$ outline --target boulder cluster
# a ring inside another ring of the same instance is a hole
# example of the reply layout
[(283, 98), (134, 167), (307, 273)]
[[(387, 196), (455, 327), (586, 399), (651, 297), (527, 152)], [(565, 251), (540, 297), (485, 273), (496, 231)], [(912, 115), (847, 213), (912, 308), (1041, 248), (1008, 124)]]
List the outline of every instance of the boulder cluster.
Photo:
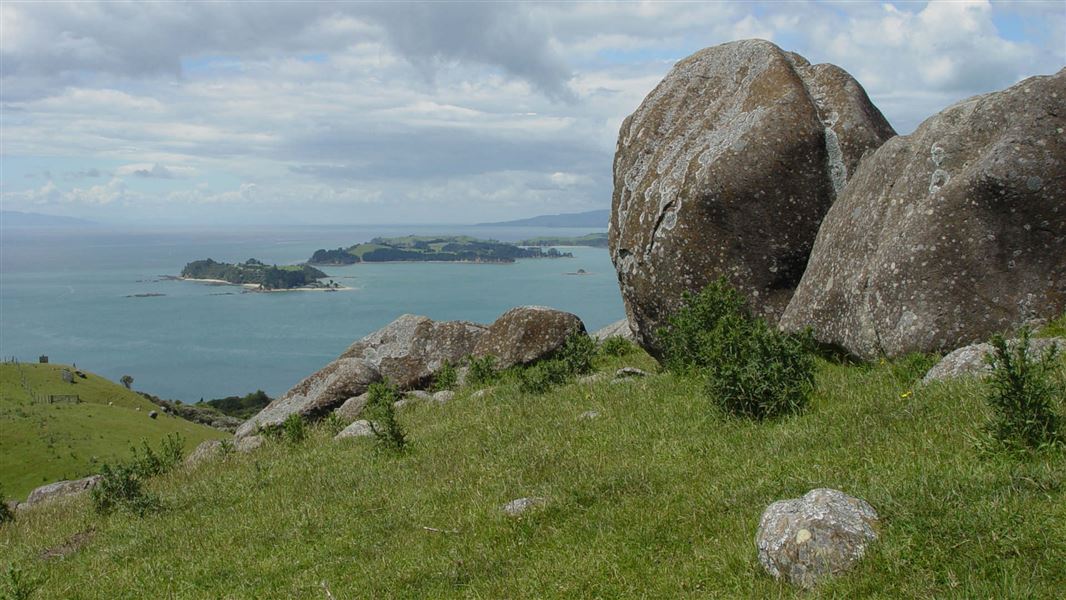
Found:
[(864, 358), (950, 350), (1066, 311), (1066, 71), (1025, 80), (1005, 90), (964, 100), (925, 120), (913, 134), (898, 137), (852, 76), (834, 65), (816, 65), (765, 40), (743, 40), (705, 49), (679, 62), (621, 127), (614, 164), (614, 192), (608, 242), (635, 340), (657, 356), (656, 331), (681, 304), (684, 292), (695, 292), (722, 275), (746, 296), (755, 311), (790, 332), (811, 328), (817, 340)]

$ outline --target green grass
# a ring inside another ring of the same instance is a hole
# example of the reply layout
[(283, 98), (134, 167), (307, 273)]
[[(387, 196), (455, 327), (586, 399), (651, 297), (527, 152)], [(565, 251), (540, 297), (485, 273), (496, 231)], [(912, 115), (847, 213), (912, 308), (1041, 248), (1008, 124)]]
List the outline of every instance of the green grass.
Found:
[[(975, 442), (988, 418), (980, 383), (969, 381), (914, 388), (919, 370), (896, 364), (849, 366), (820, 362), (813, 402), (802, 415), (760, 423), (726, 417), (712, 409), (699, 382), (666, 374), (620, 383), (573, 383), (541, 395), (521, 394), (511, 374), (489, 395), (475, 400), (466, 389), (445, 405), (414, 403), (399, 413), (411, 444), (403, 454), (380, 451), (369, 438), (336, 443), (319, 427), (299, 446), (273, 440), (258, 451), (171, 473), (149, 483), (165, 508), (151, 517), (93, 516), (84, 498), (23, 513), (15, 524), (0, 529), (0, 569), (12, 563), (36, 583), (39, 598), (324, 598), (323, 581), (337, 598), (859, 598), (1059, 598), (1066, 585), (1066, 459), (1061, 451), (1013, 458), (980, 454)], [(805, 594), (772, 580), (757, 564), (754, 537), (760, 514), (768, 504), (824, 485), (867, 499), (881, 513), (881, 539), (854, 571)], [(522, 496), (548, 496), (549, 505), (520, 519), (506, 519), (497, 507)], [(61, 560), (41, 560), (41, 553), (91, 529), (91, 538), (82, 549)], [(622, 358), (598, 359), (602, 371), (628, 365), (653, 370), (651, 358), (638, 352)], [(589, 409), (601, 413), (598, 419), (579, 419)]]
[[(227, 433), (164, 414), (158, 407), (126, 388), (97, 375), (85, 372), (86, 378), (74, 377), (74, 384), (63, 382), (61, 371), (72, 367), (55, 364), (0, 364), (0, 484), (9, 496), (22, 500), (34, 488), (50, 482), (81, 477), (99, 472), (101, 464), (130, 456), (129, 447), (144, 440), (155, 446), (169, 433), (181, 433), (189, 449), (206, 439), (220, 439), (228, 437)], [(64, 402), (51, 404), (34, 402), (27, 386), (36, 395), (77, 395), (82, 402), (76, 404)], [(146, 415), (153, 410), (159, 411), (159, 417), (153, 420)]]
[(1049, 322), (1036, 333), (1034, 337), (1041, 337), (1045, 338), (1056, 337), (1066, 337), (1066, 313), (1061, 316)]

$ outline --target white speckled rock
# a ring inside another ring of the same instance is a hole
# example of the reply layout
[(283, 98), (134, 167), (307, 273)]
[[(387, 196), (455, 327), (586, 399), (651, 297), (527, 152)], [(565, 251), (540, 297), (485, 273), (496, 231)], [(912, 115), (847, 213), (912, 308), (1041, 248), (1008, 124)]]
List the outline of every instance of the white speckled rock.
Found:
[(774, 502), (763, 512), (756, 538), (759, 562), (774, 578), (785, 579), (794, 585), (805, 588), (811, 587), (826, 576), (839, 574), (847, 570), (863, 557), (869, 544), (877, 539), (879, 519), (875, 510), (865, 501), (831, 489), (813, 489), (801, 498)]
[[(993, 352), (993, 347), (987, 343), (979, 343), (957, 349), (946, 356), (927, 372), (923, 379), (924, 384), (952, 379), (960, 377), (984, 377), (991, 371), (985, 359)], [(1032, 338), (1027, 354), (1031, 357), (1035, 358), (1039, 356), (1048, 348), (1054, 345), (1062, 352), (1066, 351), (1066, 339), (1062, 338), (1039, 339)], [(1019, 340), (1008, 340), (1008, 347), (1013, 347)]]
[(214, 458), (220, 454), (222, 450), (222, 442), (219, 440), (206, 440), (201, 443), (184, 459), (183, 464), (187, 467), (192, 467)]
[(584, 323), (577, 316), (567, 312), (540, 306), (522, 306), (509, 310), (499, 317), (489, 328), (486, 334), (482, 336), (472, 354), (479, 356), (490, 355), (496, 357), (496, 368), (503, 369), (520, 364), (527, 364), (548, 356), (561, 348), (569, 336), (576, 333), (585, 333)]
[(1013, 330), (1037, 318), (1055, 318), (1066, 309), (1066, 90), (1066, 68), (1053, 75), (1029, 78), (1005, 90), (964, 100), (925, 120), (913, 134), (893, 138), (864, 160), (824, 219), (803, 277), (780, 323), (785, 330), (798, 331), (811, 326), (818, 341), (839, 346), (863, 358), (949, 350), (988, 339), (994, 333)]
[(543, 506), (547, 504), (547, 499), (542, 497), (523, 497), (511, 501), (502, 506), (501, 509), (507, 516), (514, 517), (520, 516), (533, 509)]
[(360, 358), (374, 365), (384, 378), (399, 389), (404, 390), (419, 387), (430, 381), (435, 373), (447, 362), (455, 365), (473, 352), (476, 345), (487, 330), (485, 326), (465, 321), (435, 321), (423, 316), (404, 314), (388, 325), (353, 344), (342, 354), (341, 358)]
[(684, 291), (697, 291), (719, 276), (726, 276), (759, 312), (774, 320), (781, 314), (801, 276), (822, 218), (863, 156), (895, 133), (855, 79), (833, 65), (815, 65), (764, 40), (744, 40), (707, 48), (681, 60), (621, 126), (614, 162), (614, 188), (608, 241), (630, 323), (638, 343), (657, 355), (654, 333), (680, 305)]
[(334, 440), (340, 440), (349, 438), (368, 437), (375, 436), (368, 420), (359, 420), (352, 423), (334, 436)]
[(265, 438), (261, 435), (250, 435), (241, 438), (237, 438), (234, 445), (235, 451), (243, 453), (251, 452), (262, 446), (265, 442)]
[(19, 508), (23, 509), (60, 498), (73, 496), (81, 494), (96, 486), (102, 479), (100, 475), (95, 475), (76, 480), (67, 480), (53, 483), (38, 487), (31, 492), (25, 502), (19, 504)]
[(593, 338), (601, 342), (612, 337), (620, 337), (629, 341), (635, 341), (635, 337), (629, 323), (628, 319), (622, 319), (598, 330), (592, 334)]
[(334, 410), (334, 413), (342, 422), (350, 424), (359, 418), (368, 402), (369, 396), (366, 392), (357, 396), (348, 398), (343, 404)]
[(450, 390), (443, 390), (437, 392), (432, 395), (432, 401), (439, 404), (443, 404), (453, 399), (455, 395), (455, 392)]

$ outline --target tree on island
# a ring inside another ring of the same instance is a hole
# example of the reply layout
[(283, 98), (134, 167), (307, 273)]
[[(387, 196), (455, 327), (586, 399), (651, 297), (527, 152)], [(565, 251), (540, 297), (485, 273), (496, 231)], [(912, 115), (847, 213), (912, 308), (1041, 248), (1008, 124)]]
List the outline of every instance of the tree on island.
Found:
[(120, 381), (127, 389), (131, 389), (131, 386), (134, 380), (133, 376), (128, 375), (123, 375), (120, 379)]

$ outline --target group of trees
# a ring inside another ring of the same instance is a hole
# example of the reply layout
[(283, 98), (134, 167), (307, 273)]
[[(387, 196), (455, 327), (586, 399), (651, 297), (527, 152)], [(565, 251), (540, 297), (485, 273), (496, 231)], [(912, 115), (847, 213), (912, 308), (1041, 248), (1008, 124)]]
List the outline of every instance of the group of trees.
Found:
[(325, 273), (308, 265), (302, 265), (287, 267), (269, 266), (255, 259), (250, 259), (244, 263), (233, 264), (218, 262), (209, 258), (188, 263), (181, 272), (182, 277), (197, 279), (216, 279), (235, 284), (259, 284), (265, 289), (288, 289), (313, 285), (320, 279), (327, 277)]

